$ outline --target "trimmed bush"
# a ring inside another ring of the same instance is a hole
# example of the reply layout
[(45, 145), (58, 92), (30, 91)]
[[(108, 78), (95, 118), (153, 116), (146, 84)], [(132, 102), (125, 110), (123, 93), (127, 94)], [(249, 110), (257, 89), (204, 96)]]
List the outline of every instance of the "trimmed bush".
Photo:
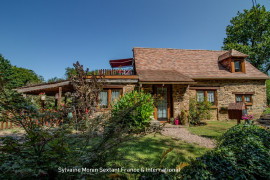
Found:
[(124, 118), (123, 117), (124, 122), (122, 123), (128, 124), (132, 130), (141, 130), (147, 126), (148, 124), (149, 126), (149, 121), (150, 121), (154, 111), (154, 101), (150, 93), (144, 93), (143, 91), (137, 92), (139, 91), (133, 91), (128, 93), (127, 93), (118, 100), (116, 104), (114, 104), (112, 111), (112, 115), (115, 116), (119, 115), (119, 113), (123, 112), (129, 109), (133, 108), (132, 112), (131, 113), (123, 114)]
[[(270, 132), (255, 125), (244, 124), (240, 124), (228, 130), (219, 140), (218, 146), (212, 151), (197, 159), (192, 162), (190, 166), (184, 168), (181, 174), (184, 179), (270, 179)], [(198, 170), (201, 172), (198, 174)]]

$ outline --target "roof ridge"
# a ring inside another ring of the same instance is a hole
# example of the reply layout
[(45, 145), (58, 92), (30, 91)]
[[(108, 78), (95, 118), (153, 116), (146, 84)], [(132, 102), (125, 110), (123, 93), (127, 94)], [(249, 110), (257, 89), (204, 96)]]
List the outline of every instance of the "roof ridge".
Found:
[(135, 48), (138, 49), (157, 49), (172, 50), (178, 50), (193, 51), (207, 51), (222, 52), (229, 52), (226, 50), (214, 50), (200, 49), (184, 49), (170, 48), (156, 48), (142, 47), (133, 47), (134, 50)]

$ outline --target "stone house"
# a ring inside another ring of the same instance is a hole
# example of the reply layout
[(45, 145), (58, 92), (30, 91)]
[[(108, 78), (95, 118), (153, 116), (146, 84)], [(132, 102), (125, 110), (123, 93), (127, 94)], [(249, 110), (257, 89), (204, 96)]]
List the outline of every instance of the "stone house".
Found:
[[(182, 110), (188, 111), (189, 107), (189, 99), (194, 98), (198, 101), (207, 101), (213, 104), (211, 111), (213, 120), (224, 120), (229, 118), (226, 109), (229, 103), (243, 102), (247, 105), (248, 113), (259, 117), (266, 107), (267, 103), (265, 82), (269, 77), (257, 69), (244, 59), (249, 56), (235, 50), (227, 51), (197, 50), (169, 49), (165, 48), (133, 48), (133, 58), (126, 59), (112, 60), (110, 62), (111, 67), (121, 69), (105, 70), (98, 71), (99, 74), (104, 74), (106, 84), (103, 88), (98, 100), (101, 108), (110, 108), (110, 104), (122, 94), (140, 87), (145, 91), (157, 95), (162, 96), (162, 102), (155, 107), (154, 119), (167, 122), (171, 117), (176, 117), (180, 114)], [(37, 85), (19, 88), (18, 91), (25, 94), (38, 94), (43, 91), (48, 95), (53, 95), (58, 94), (58, 101), (61, 101), (61, 94), (73, 90), (68, 80), (66, 81)], [(123, 67), (131, 67), (127, 70)]]

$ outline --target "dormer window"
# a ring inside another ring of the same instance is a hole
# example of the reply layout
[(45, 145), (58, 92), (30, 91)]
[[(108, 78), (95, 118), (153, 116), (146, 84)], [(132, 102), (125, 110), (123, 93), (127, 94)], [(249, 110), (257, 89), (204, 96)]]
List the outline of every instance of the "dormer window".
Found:
[(241, 72), (241, 62), (240, 61), (236, 61), (234, 62), (235, 66), (235, 72)]
[(235, 59), (236, 60), (232, 59), (231, 64), (231, 70), (232, 68), (231, 72), (233, 73), (236, 72), (240, 72), (245, 73), (245, 64), (244, 60), (239, 59), (241, 60)]
[(245, 58), (249, 56), (248, 55), (241, 53), (235, 50), (231, 50), (219, 56), (218, 61), (227, 69), (231, 72), (234, 73), (245, 73)]

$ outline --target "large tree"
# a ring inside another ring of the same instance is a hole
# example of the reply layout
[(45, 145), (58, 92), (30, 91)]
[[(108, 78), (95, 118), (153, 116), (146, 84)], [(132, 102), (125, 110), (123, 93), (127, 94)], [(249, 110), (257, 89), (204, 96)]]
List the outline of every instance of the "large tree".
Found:
[(244, 9), (244, 12), (238, 12), (237, 16), (232, 18), (230, 22), (231, 24), (227, 26), (226, 31), (227, 36), (224, 40), (224, 45), (222, 48), (225, 50), (235, 49), (241, 52), (248, 54), (249, 56), (247, 60), (253, 65), (259, 69), (263, 72), (267, 73), (270, 68), (270, 12), (264, 8), (266, 7), (258, 5), (252, 7), (250, 10)]
[(3, 82), (5, 82), (7, 88), (16, 88), (22, 86), (24, 86), (30, 83), (38, 83), (44, 81), (42, 76), (39, 76), (32, 70), (27, 69), (18, 67), (12, 65), (9, 60), (5, 59), (0, 53), (0, 76)]
[(0, 76), (2, 80), (3, 81), (8, 84), (7, 85), (7, 86), (11, 86), (11, 82), (12, 78), (11, 78), (13, 75), (14, 74), (12, 69), (12, 65), (11, 65), (9, 60), (5, 59), (0, 53)]

